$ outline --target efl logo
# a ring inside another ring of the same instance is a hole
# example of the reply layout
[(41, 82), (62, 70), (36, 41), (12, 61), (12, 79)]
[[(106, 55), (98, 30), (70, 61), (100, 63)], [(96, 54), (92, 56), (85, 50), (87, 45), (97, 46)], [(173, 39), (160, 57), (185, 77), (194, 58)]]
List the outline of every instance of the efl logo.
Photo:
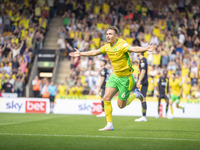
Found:
[(36, 101), (26, 101), (26, 113), (46, 113), (46, 102)]
[(92, 111), (92, 115), (93, 114), (97, 115), (102, 113), (102, 104), (100, 103), (93, 103)]

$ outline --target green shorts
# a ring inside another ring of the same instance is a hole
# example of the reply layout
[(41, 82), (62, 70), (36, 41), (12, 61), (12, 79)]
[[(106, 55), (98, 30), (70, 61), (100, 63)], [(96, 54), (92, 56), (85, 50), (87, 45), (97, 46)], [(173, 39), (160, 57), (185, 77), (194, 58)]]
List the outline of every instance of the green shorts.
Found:
[(117, 77), (116, 75), (112, 74), (109, 78), (107, 82), (106, 87), (112, 87), (117, 89), (118, 92), (119, 90), (118, 97), (119, 99), (124, 101), (128, 99), (129, 96), (131, 91), (135, 84), (135, 79), (134, 81), (133, 75), (122, 77)]
[(171, 94), (171, 101), (175, 102), (175, 100), (178, 105), (180, 102), (180, 97), (177, 96), (173, 94)]

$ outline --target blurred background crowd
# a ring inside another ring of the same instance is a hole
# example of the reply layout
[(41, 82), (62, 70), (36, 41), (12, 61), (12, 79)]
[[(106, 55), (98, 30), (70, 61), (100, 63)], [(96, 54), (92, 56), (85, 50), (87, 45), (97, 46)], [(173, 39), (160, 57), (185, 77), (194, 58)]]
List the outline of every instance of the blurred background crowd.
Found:
[[(149, 53), (145, 53), (149, 66), (149, 80), (148, 95), (156, 97), (157, 93), (157, 79), (161, 76), (164, 69), (168, 69), (168, 77), (175, 73), (180, 79), (183, 89), (182, 97), (191, 98), (200, 98), (200, 6), (200, 1), (194, 0), (161, 0), (163, 1), (149, 0), (65, 0), (15, 1), (3, 0), (0, 4), (0, 60), (1, 64), (0, 73), (1, 84), (0, 88), (6, 92), (7, 83), (12, 80), (12, 86), (11, 91), (23, 91), (23, 85), (26, 81), (29, 72), (31, 59), (36, 53), (36, 49), (41, 49), (48, 29), (48, 23), (54, 15), (63, 17), (63, 26), (58, 27), (58, 39), (57, 43), (62, 57), (70, 60), (70, 74), (62, 84), (58, 86), (58, 93), (63, 93), (60, 95), (98, 95), (98, 90), (100, 82), (100, 61), (103, 59), (108, 60), (107, 67), (111, 75), (112, 69), (109, 59), (106, 55), (91, 57), (85, 57), (75, 58), (68, 56), (76, 47), (81, 51), (87, 51), (100, 48), (106, 43), (106, 38), (105, 33), (107, 28), (112, 25), (117, 26), (120, 31), (119, 38), (122, 38), (132, 45), (145, 47), (152, 42), (158, 45), (157, 52)], [(136, 53), (130, 53), (132, 64), (134, 71), (134, 76), (137, 82), (138, 74), (138, 59)], [(44, 85), (48, 85), (49, 80), (45, 78), (41, 80), (41, 96)]]
[[(143, 0), (122, 1), (118, 0), (112, 1), (100, 0), (95, 3), (92, 1), (87, 1), (74, 3), (74, 1), (66, 1), (63, 16), (63, 22), (64, 26), (59, 28), (58, 33), (60, 37), (64, 36), (66, 40), (67, 57), (71, 60), (71, 73), (70, 78), (66, 80), (68, 82), (68, 86), (75, 87), (76, 82), (90, 87), (90, 94), (97, 94), (96, 90), (99, 85), (99, 70), (100, 72), (99, 61), (102, 59), (110, 60), (105, 56), (97, 56), (93, 58), (70, 58), (67, 53), (71, 51), (76, 47), (81, 51), (86, 51), (99, 48), (106, 43), (105, 33), (107, 28), (111, 25), (117, 26), (120, 30), (120, 34), (119, 37), (125, 39), (130, 44), (134, 46), (140, 46), (145, 47), (152, 42), (158, 45), (157, 52), (153, 53), (146, 53), (145, 56), (147, 58), (149, 66), (149, 81), (148, 96), (156, 96), (157, 82), (164, 69), (168, 69), (168, 77), (175, 73), (180, 79), (183, 89), (182, 97), (192, 98), (200, 98), (200, 60), (200, 16), (199, 1), (186, 0), (152, 1)], [(139, 71), (138, 70), (138, 63), (139, 61), (136, 54), (132, 53), (131, 56), (135, 79), (137, 80)], [(112, 74), (111, 65), (108, 63), (107, 67)], [(70, 81), (77, 81), (74, 83)]]
[(36, 49), (41, 49), (43, 46), (44, 37), (47, 30), (48, 19), (50, 18), (49, 7), (47, 4), (39, 1), (38, 2), (25, 0), (26, 1), (12, 0), (1, 0), (0, 3), (0, 82), (1, 82), (0, 86), (0, 90), (7, 93), (15, 92), (18, 93), (18, 96), (24, 96), (24, 88), (28, 78), (30, 72), (32, 59), (36, 53)]

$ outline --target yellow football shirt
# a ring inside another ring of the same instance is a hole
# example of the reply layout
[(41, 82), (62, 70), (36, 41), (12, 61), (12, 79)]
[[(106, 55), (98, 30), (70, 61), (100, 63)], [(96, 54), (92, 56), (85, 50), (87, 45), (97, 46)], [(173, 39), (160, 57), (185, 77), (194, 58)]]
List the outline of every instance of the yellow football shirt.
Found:
[(36, 7), (35, 10), (35, 16), (40, 16), (41, 14), (41, 8), (40, 7)]
[(103, 4), (103, 12), (107, 14), (109, 13), (110, 7), (108, 4), (104, 3)]
[(136, 10), (139, 11), (141, 10), (141, 5), (139, 4), (136, 5)]
[(70, 34), (70, 38), (72, 38), (72, 40), (75, 36), (75, 35), (74, 31), (70, 30), (69, 32)]
[(133, 73), (134, 69), (131, 66), (131, 60), (129, 55), (129, 51), (128, 50), (130, 46), (125, 40), (118, 38), (116, 42), (113, 46), (110, 46), (110, 44), (107, 44), (100, 48), (101, 53), (105, 54), (105, 52), (108, 56), (110, 60), (114, 70), (114, 74), (119, 77), (122, 77), (127, 76)]
[(160, 35), (160, 29), (158, 28), (154, 28), (153, 31), (153, 32), (158, 38)]
[(172, 80), (172, 78), (169, 83), (169, 84), (171, 88), (171, 94), (173, 94), (177, 96), (180, 94), (181, 90), (181, 84), (179, 79)]
[(100, 38), (99, 37), (97, 38), (93, 38), (92, 41), (94, 41), (95, 45), (95, 47), (99, 48), (100, 46)]
[(100, 12), (100, 8), (102, 8), (98, 5), (94, 6), (94, 13), (98, 15)]
[(28, 32), (26, 29), (23, 29), (21, 32), (21, 40), (22, 38), (27, 36)]
[(132, 37), (128, 37), (124, 40), (128, 41), (126, 42), (131, 45), (133, 43), (134, 39)]
[(161, 33), (159, 39), (161, 40), (159, 41), (164, 41), (165, 37), (165, 34)]
[(33, 45), (32, 41), (33, 39), (33, 37), (27, 36), (26, 36), (26, 41), (27, 47), (28, 45), (31, 49)]
[(183, 95), (190, 95), (191, 88), (191, 84), (184, 83), (183, 86)]
[(148, 77), (148, 85), (149, 83), (148, 87), (148, 91), (151, 91), (151, 93), (154, 89), (154, 79), (152, 77)]
[(104, 25), (103, 23), (97, 23), (96, 26), (97, 26), (97, 30), (101, 30)]
[(72, 87), (70, 88), (69, 88), (68, 92), (70, 93), (67, 95), (74, 95), (76, 89), (74, 88), (76, 87)]
[(76, 89), (75, 95), (77, 96), (84, 95), (82, 94), (83, 88), (83, 87), (79, 86), (81, 87), (75, 87), (75, 91)]
[(151, 40), (151, 34), (149, 34), (145, 33), (144, 36), (145, 41), (148, 42)]
[(189, 69), (186, 67), (182, 66), (182, 68), (181, 72), (182, 76), (185, 76), (189, 74)]
[(42, 20), (42, 18), (39, 18), (39, 25), (43, 27), (45, 30), (47, 26), (47, 20), (46, 19)]
[(155, 54), (153, 54), (153, 65), (160, 65), (161, 57), (161, 55), (157, 53)]
[(30, 19), (24, 19), (23, 22), (24, 27), (27, 29), (29, 28), (29, 25)]
[(110, 24), (104, 24), (104, 26), (103, 26), (105, 31), (109, 28)]
[(148, 9), (146, 7), (142, 7), (141, 11), (142, 9), (142, 15), (145, 16), (146, 16)]
[(16, 38), (12, 38), (11, 41), (11, 43), (15, 43), (17, 46), (19, 42), (19, 39), (18, 38), (14, 39)]
[(90, 8), (92, 5), (91, 1), (90, 3), (86, 2), (85, 7), (85, 12), (88, 12)]
[(59, 93), (59, 95), (65, 95), (66, 88), (67, 87), (63, 85), (59, 85), (58, 89)]

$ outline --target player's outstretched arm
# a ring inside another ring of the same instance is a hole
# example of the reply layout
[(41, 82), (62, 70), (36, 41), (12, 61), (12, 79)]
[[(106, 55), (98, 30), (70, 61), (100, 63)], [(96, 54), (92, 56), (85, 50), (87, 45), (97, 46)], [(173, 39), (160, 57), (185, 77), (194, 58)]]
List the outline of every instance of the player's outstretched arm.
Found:
[(99, 49), (97, 50), (93, 50), (85, 52), (81, 52), (77, 49), (75, 47), (76, 52), (72, 52), (68, 54), (73, 57), (86, 56), (94, 56), (102, 54), (100, 50)]
[(129, 52), (141, 53), (147, 51), (151, 52), (155, 50), (157, 46), (156, 45), (152, 45), (152, 42), (151, 45), (150, 43), (148, 47), (132, 47), (134, 46), (129, 47)]

